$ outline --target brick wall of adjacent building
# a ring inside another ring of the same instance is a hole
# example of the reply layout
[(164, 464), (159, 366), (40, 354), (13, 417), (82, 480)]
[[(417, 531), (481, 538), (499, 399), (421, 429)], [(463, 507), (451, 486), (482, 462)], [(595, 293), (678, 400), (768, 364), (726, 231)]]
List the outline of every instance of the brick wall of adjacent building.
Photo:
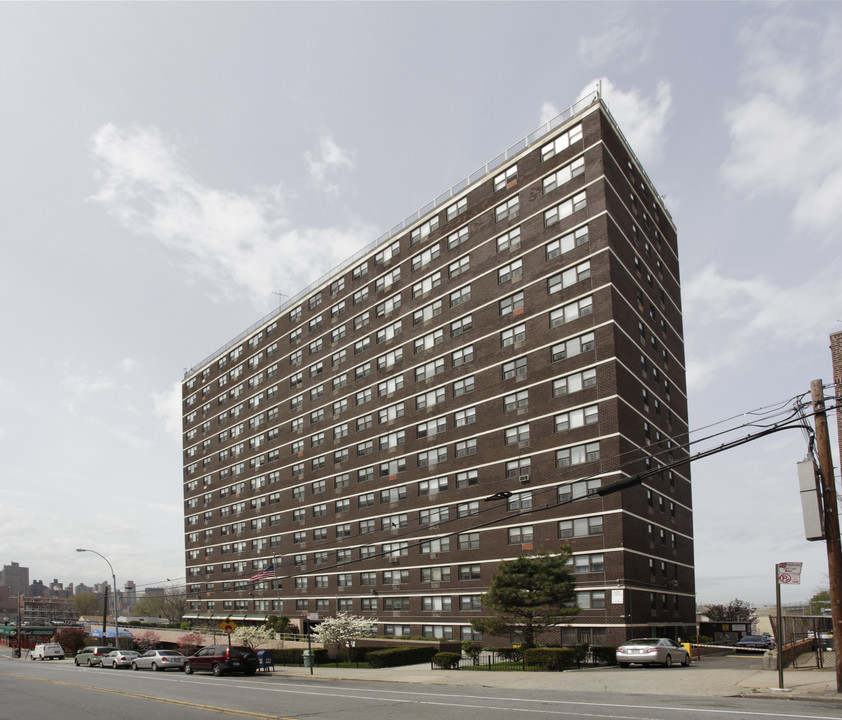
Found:
[[(326, 616), (345, 609), (377, 619), (379, 634), (474, 638), (469, 621), (482, 615), (478, 602), (500, 561), (540, 550), (556, 552), (569, 542), (582, 611), (561, 631), (563, 641), (612, 642), (640, 632), (678, 635), (694, 622), (692, 501), (686, 449), (687, 406), (676, 230), (656, 191), (600, 101), (536, 133), (492, 169), (465, 182), (448, 198), (293, 300), (184, 376), (184, 472), (186, 559), (190, 614), (196, 617)], [(595, 488), (651, 469), (658, 471), (636, 487), (603, 496), (590, 495)], [(274, 559), (279, 580), (251, 583), (248, 579)]]

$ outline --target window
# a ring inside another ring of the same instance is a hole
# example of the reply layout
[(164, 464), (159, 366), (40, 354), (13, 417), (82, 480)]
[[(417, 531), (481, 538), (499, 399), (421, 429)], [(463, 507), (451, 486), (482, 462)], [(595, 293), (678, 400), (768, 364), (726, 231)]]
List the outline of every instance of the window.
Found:
[(497, 251), (498, 253), (518, 248), (520, 246), (521, 238), (521, 231), (520, 227), (515, 227), (497, 238), (496, 243)]
[(332, 408), (334, 416), (340, 415), (340, 414), (348, 409), (348, 405), (349, 403), (347, 397), (340, 400), (335, 402), (334, 401)]
[(451, 337), (456, 337), (469, 331), (472, 329), (472, 315), (467, 315), (451, 323), (450, 328)]
[(420, 553), (423, 554), (435, 554), (443, 552), (450, 552), (450, 537), (444, 537), (421, 542)]
[(289, 362), (291, 366), (295, 366), (301, 364), (303, 356), (302, 350), (297, 350), (291, 354), (289, 358)]
[(529, 408), (528, 407), (529, 398), (527, 389), (504, 397), (504, 412), (510, 412), (519, 409)]
[(356, 424), (356, 428), (358, 432), (368, 429), (373, 425), (373, 414), (367, 414), (357, 419)]
[(550, 327), (554, 328), (589, 314), (593, 313), (593, 301), (591, 295), (552, 311), (549, 314)]
[(472, 564), (468, 565), (458, 565), (458, 577), (460, 581), (471, 580), (477, 580), (481, 579), (481, 566), (478, 564)]
[(583, 209), (586, 205), (586, 192), (583, 191), (564, 201), (558, 205), (544, 212), (544, 223), (545, 227), (550, 227), (579, 210)]
[(424, 596), (422, 599), (422, 610), (427, 611), (451, 611), (451, 596)]
[(494, 210), (495, 222), (500, 222), (507, 219), (512, 219), (517, 217), (519, 209), (519, 199), (517, 195), (509, 199), (505, 202), (497, 206)]
[(569, 268), (566, 270), (553, 276), (548, 279), (548, 293), (552, 294), (590, 277), (590, 261), (586, 261)]
[(556, 452), (556, 467), (558, 468), (595, 461), (600, 459), (600, 446), (599, 441), (577, 446), (570, 447)]
[(471, 299), (471, 285), (469, 284), (451, 293), (449, 299), (451, 308), (455, 307)]
[(401, 275), (400, 266), (391, 271), (377, 278), (375, 282), (375, 291), (379, 292), (389, 288), (400, 280)]
[(547, 260), (552, 259), (577, 247), (588, 242), (589, 238), (588, 227), (589, 226), (585, 225), (547, 244), (546, 249), (546, 254)]
[(446, 417), (441, 417), (436, 419), (421, 423), (416, 426), (416, 435), (418, 438), (431, 437), (446, 431)]
[(428, 567), (424, 568), (421, 568), (420, 574), (421, 578), (421, 582), (450, 582), (451, 576), (450, 567)]
[(510, 445), (528, 442), (530, 438), (530, 427), (528, 423), (514, 427), (505, 429), (505, 445)]
[(398, 348), (376, 358), (378, 370), (382, 370), (390, 368), (402, 360), (403, 350), (402, 348)]
[(443, 358), (439, 358), (420, 366), (415, 369), (415, 381), (418, 382), (429, 379), (444, 371), (445, 367)]
[(442, 274), (440, 270), (412, 285), (412, 297), (415, 298), (425, 295), (441, 284), (442, 278)]
[(462, 518), (479, 515), (479, 501), (472, 501), (470, 502), (460, 503), (457, 507), (457, 517)]
[(466, 242), (469, 238), (469, 230), (467, 226), (465, 226), (458, 231), (450, 234), (447, 238), (447, 242), (448, 250), (451, 250)]
[(395, 448), (405, 443), (405, 431), (401, 430), (396, 432), (386, 434), (379, 438), (379, 450), (382, 451)]
[(406, 470), (406, 458), (400, 458), (386, 462), (381, 463), (379, 467), (379, 473), (380, 477), (386, 477), (395, 478), (397, 474)]
[(501, 347), (508, 347), (524, 341), (526, 333), (526, 327), (523, 323), (509, 328), (501, 332)]
[(373, 453), (373, 441), (369, 440), (364, 442), (357, 445), (357, 456), (360, 457), (368, 455)]
[(506, 478), (512, 478), (529, 476), (531, 472), (531, 458), (527, 457), (506, 462)]
[(357, 366), (354, 370), (355, 380), (359, 381), (367, 377), (371, 374), (371, 362), (367, 362)]
[(413, 230), (410, 235), (410, 241), (412, 245), (422, 240), (439, 227), (439, 220), (437, 215), (425, 223)]
[(350, 511), (350, 500), (346, 498), (335, 501), (335, 513), (337, 514), (344, 513)]
[(334, 485), (335, 489), (339, 490), (343, 488), (348, 487), (350, 483), (350, 477), (348, 472), (343, 474), (339, 475), (334, 478)]
[(370, 507), (374, 506), (375, 502), (375, 497), (374, 493), (367, 493), (362, 495), (358, 496), (358, 507), (361, 508)]
[(576, 605), (582, 609), (603, 609), (606, 607), (605, 600), (605, 591), (584, 591), (576, 593)]
[(502, 367), (503, 380), (511, 379), (517, 377), (524, 377), (527, 373), (527, 357), (522, 357), (517, 359), (504, 363)]
[(289, 314), (289, 318), (290, 322), (295, 322), (301, 319), (302, 315), (302, 306), (300, 305), (290, 310)]
[(477, 440), (474, 438), (457, 442), (454, 447), (455, 451), (455, 458), (466, 457), (477, 453)]
[(499, 312), (502, 317), (509, 314), (519, 314), (523, 311), (524, 303), (524, 294), (522, 291), (504, 298), (499, 301)]
[(572, 573), (600, 572), (604, 572), (604, 557), (602, 553), (575, 555), (568, 560), (568, 564), (572, 569)]
[(475, 388), (475, 380), (473, 376), (469, 376), (453, 383), (453, 394), (455, 398), (473, 392)]
[(476, 407), (470, 407), (454, 412), (454, 419), (455, 427), (462, 427), (476, 422)]
[(324, 365), (323, 361), (318, 361), (318, 362), (310, 366), (309, 371), (309, 375), (311, 378), (317, 375), (322, 373), (324, 369)]
[(401, 307), (401, 296), (399, 292), (376, 305), (376, 313), (377, 317), (382, 317)]
[(603, 534), (603, 521), (602, 516), (592, 516), (594, 517), (579, 518), (559, 521), (558, 526), (558, 535), (559, 539), (563, 539)]
[(470, 345), (455, 351), (451, 354), (452, 364), (454, 368), (471, 361), (474, 359), (474, 354), (473, 345)]
[(360, 279), (368, 273), (368, 268), (367, 261), (355, 267), (352, 271), (352, 279), (356, 280)]
[(404, 386), (403, 374), (400, 374), (379, 383), (377, 387), (378, 393), (378, 397), (386, 397), (391, 395)]
[(376, 334), (376, 340), (377, 344), (389, 341), (401, 334), (402, 328), (402, 324), (400, 320), (398, 321), (378, 330)]
[(309, 297), (308, 304), (308, 308), (312, 310), (320, 305), (322, 301), (322, 297), (321, 292)]
[(448, 478), (445, 476), (438, 478), (420, 481), (418, 484), (418, 492), (419, 496), (434, 495), (447, 490), (448, 488)]
[(343, 276), (330, 284), (329, 289), (331, 296), (333, 296), (341, 292), (345, 287), (345, 280)]
[(404, 415), (405, 406), (403, 402), (400, 402), (382, 409), (378, 411), (379, 424), (384, 424), (396, 420)]
[(445, 400), (445, 392), (444, 388), (439, 388), (429, 392), (416, 396), (416, 409), (420, 409), (431, 408), (436, 404)]
[(290, 344), (294, 344), (300, 341), (303, 332), (302, 328), (298, 328), (290, 332), (289, 339)]
[(308, 324), (309, 331), (312, 332), (319, 329), (322, 324), (322, 315), (318, 315), (318, 316), (311, 319)]
[(357, 481), (360, 483), (366, 482), (372, 480), (374, 476), (374, 467), (367, 467), (357, 471)]
[(527, 492), (517, 493), (510, 496), (507, 501), (507, 509), (510, 511), (530, 510), (533, 506), (532, 491)]
[(348, 373), (343, 373), (333, 378), (331, 382), (332, 391), (336, 392), (343, 388), (347, 385), (348, 379)]
[(447, 461), (447, 447), (441, 447), (428, 451), (417, 453), (417, 467), (431, 467), (443, 462)]
[(494, 190), (495, 192), (513, 187), (517, 184), (517, 165), (514, 165), (494, 177)]
[(344, 462), (348, 461), (350, 456), (350, 452), (348, 448), (344, 448), (339, 450), (334, 451), (334, 455), (333, 458), (334, 464), (339, 465)]
[(553, 386), (553, 392), (554, 396), (560, 396), (579, 391), (596, 385), (596, 369), (593, 368), (572, 374), (554, 381)]
[(558, 432), (573, 429), (598, 422), (598, 405), (594, 405), (576, 409), (555, 416), (555, 431)]
[[(382, 551), (385, 556), (391, 558), (406, 556), (408, 556), (408, 542), (396, 542), (392, 543), (382, 543)], [(404, 582), (408, 582), (408, 577), (406, 581), (400, 580)], [(401, 573), (405, 571), (397, 571)]]
[(473, 470), (456, 473), (456, 488), (462, 488), (472, 486), (478, 484), (478, 471)]
[[(342, 325), (338, 327), (331, 331), (331, 342), (335, 343), (339, 341), (345, 337), (346, 333), (346, 324), (342, 324)], [(337, 363), (333, 358), (337, 357), (338, 354), (334, 354), (332, 357), (332, 361), (335, 366)], [(340, 352), (344, 355), (344, 350)]]
[[(361, 572), (360, 575), (360, 584), (366, 586), (371, 586), (377, 584), (377, 576), (376, 572)], [(376, 608), (376, 602), (374, 607)]]
[(572, 144), (582, 139), (582, 129), (581, 124), (577, 124), (564, 133), (560, 135), (553, 141), (545, 145), (541, 149), (541, 158), (542, 162), (547, 160), (566, 149)]
[(448, 266), (448, 278), (453, 279), (466, 272), (470, 269), (470, 256), (466, 255)]
[(353, 304), (356, 305), (363, 303), (367, 299), (369, 295), (369, 290), (368, 286), (364, 286), (364, 287), (356, 291), (353, 295)]
[(438, 330), (418, 338), (414, 342), (414, 352), (417, 353), (430, 349), (444, 342), (444, 329), (438, 329)]
[(510, 528), (508, 530), (508, 545), (518, 544), (531, 543), (533, 540), (533, 526), (520, 526), (522, 527)]
[(362, 353), (369, 349), (371, 342), (371, 336), (367, 336), (354, 343), (353, 350), (354, 348), (354, 354), (357, 355)]
[(436, 243), (411, 258), (411, 266), (413, 271), (416, 271), (425, 267), (440, 256), (440, 243)]
[(551, 358), (553, 362), (578, 355), (583, 352), (593, 350), (594, 346), (594, 333), (590, 332), (578, 337), (576, 337), (556, 345), (551, 348)]
[(463, 198), (446, 208), (446, 214), (447, 222), (451, 220), (467, 211), (467, 198)]
[(355, 398), (355, 402), (357, 406), (364, 404), (368, 402), (372, 399), (372, 390), (370, 387), (356, 393)]
[(388, 263), (393, 258), (398, 256), (400, 251), (400, 242), (395, 242), (375, 254), (374, 261), (376, 266), (382, 265)]
[(442, 313), (442, 301), (440, 299), (418, 310), (413, 313), (413, 324), (415, 325), (426, 322)]
[(542, 185), (543, 193), (546, 194), (560, 187), (574, 178), (580, 175), (584, 174), (585, 168), (584, 158), (580, 157), (551, 174), (543, 179)]
[(502, 284), (506, 282), (521, 279), (523, 270), (522, 267), (522, 260), (518, 259), (499, 268), (498, 271), (498, 284)]

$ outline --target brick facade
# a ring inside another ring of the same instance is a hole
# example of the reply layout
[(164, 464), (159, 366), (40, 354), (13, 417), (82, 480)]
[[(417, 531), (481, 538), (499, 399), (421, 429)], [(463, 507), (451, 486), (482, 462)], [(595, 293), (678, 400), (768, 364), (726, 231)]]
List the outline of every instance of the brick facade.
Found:
[[(676, 229), (652, 185), (601, 102), (595, 100), (535, 133), (487, 172), (474, 175), (417, 219), (313, 286), (185, 375), (183, 387), (185, 528), (190, 617), (328, 616), (341, 609), (377, 618), (379, 634), (473, 638), (470, 620), (481, 615), (478, 602), (500, 560), (570, 543), (581, 610), (560, 633), (561, 642), (616, 642), (634, 634), (688, 635), (695, 611), (691, 485), (686, 451), (687, 407)], [(654, 467), (664, 470), (637, 487), (600, 497), (590, 494), (597, 487)], [(279, 581), (248, 581), (274, 558)]]

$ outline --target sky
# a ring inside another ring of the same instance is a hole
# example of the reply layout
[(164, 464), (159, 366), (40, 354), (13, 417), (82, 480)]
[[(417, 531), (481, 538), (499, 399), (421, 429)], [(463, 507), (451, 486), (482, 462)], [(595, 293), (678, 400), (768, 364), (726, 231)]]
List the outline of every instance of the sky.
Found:
[[(91, 584), (111, 578), (105, 561), (76, 547), (94, 548), (111, 562), (120, 587), (131, 578), (141, 588), (184, 578), (180, 383), (185, 372), (309, 284), (600, 84), (604, 98), (665, 201), (678, 227), (693, 451), (705, 450), (774, 420), (817, 379), (832, 380), (828, 335), (842, 329), (842, 255), (842, 6), (836, 3), (570, 3), (564, 2), (56, 3), (0, 2), (0, 306), (0, 563), (29, 566), (31, 579)], [(783, 603), (797, 603), (828, 583), (825, 544), (805, 541), (794, 467), (807, 450), (805, 434), (791, 429), (693, 463), (697, 602), (718, 603), (738, 598), (759, 606), (774, 602), (776, 562), (803, 562), (802, 584), (782, 588)]]

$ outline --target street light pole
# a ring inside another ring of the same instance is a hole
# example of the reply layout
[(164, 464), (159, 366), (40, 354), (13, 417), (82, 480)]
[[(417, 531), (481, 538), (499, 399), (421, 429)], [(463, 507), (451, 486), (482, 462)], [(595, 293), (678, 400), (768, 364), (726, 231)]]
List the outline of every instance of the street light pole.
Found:
[(118, 626), (117, 603), (117, 590), (116, 579), (113, 567), (108, 559), (103, 555), (95, 550), (82, 548), (77, 548), (75, 552), (91, 552), (97, 555), (106, 561), (111, 571), (113, 587), (113, 606), (114, 618), (115, 640), (115, 647), (119, 649), (119, 633)]

